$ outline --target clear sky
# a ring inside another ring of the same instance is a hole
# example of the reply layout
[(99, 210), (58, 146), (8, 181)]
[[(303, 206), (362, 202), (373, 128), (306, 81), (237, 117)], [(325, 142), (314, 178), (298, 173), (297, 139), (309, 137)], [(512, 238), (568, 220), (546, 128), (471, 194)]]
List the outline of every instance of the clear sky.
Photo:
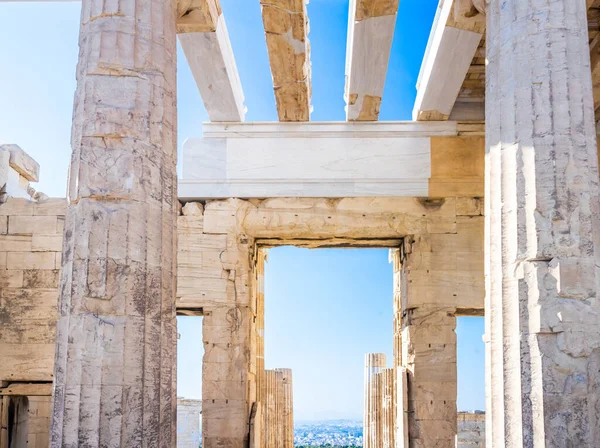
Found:
[[(305, 251), (288, 247), (272, 251), (267, 280), (267, 353), (269, 366), (294, 368), (295, 392), (298, 418), (362, 416), (362, 355), (369, 351), (383, 351), (391, 355), (391, 268), (387, 262), (387, 251)], [(70, 152), (70, 131), (78, 49), (77, 45), (80, 3), (8, 3), (0, 1), (0, 143), (17, 143), (41, 164), (41, 180), (37, 188), (50, 196), (64, 197)], [(348, 0), (311, 0), (309, 5), (314, 121), (345, 120), (343, 99)], [(380, 120), (410, 120), (418, 74), (438, 0), (401, 0), (389, 69), (380, 116)], [(246, 98), (247, 121), (275, 121), (277, 117), (258, 0), (221, 0)], [(461, 319), (457, 331), (459, 335), (459, 409), (484, 409), (482, 319)], [(201, 123), (209, 120), (180, 48), (178, 54), (178, 99), (179, 149), (186, 138), (201, 136)], [(179, 393), (191, 398), (200, 396), (199, 368), (201, 332), (194, 319), (180, 319)], [(328, 325), (319, 325), (325, 317), (332, 318)], [(330, 317), (314, 310), (330, 310)]]

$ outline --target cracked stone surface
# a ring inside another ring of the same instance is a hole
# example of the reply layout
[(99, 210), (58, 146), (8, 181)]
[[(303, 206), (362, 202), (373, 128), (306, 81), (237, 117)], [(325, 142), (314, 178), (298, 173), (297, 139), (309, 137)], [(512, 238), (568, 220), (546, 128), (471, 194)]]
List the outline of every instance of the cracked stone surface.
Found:
[(79, 57), (72, 137), (72, 154), (61, 273), (51, 437), (51, 447), (173, 447), (175, 442), (176, 390), (175, 386), (176, 328), (175, 313), (176, 165), (176, 5), (174, 0), (84, 0), (82, 4)]
[(598, 164), (585, 0), (515, 1), (491, 0), (487, 7), (487, 53), (486, 130), (487, 140), (486, 177), (486, 267), (488, 296), (486, 306), (487, 374), (487, 446), (492, 447), (595, 447), (600, 446), (600, 339), (598, 291), (600, 286), (599, 259), (599, 213)]

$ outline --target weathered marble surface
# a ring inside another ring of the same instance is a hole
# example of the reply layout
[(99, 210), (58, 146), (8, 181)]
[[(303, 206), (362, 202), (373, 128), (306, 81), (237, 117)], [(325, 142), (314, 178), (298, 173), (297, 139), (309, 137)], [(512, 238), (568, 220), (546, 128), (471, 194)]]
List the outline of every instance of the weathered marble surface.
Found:
[(83, 0), (82, 5), (79, 57), (72, 137), (72, 154), (60, 287), (51, 442), (51, 447), (173, 447), (176, 435), (175, 357), (176, 353), (175, 289), (176, 195), (176, 5), (174, 0)]
[(488, 299), (486, 307), (487, 366), (487, 447), (600, 447), (600, 337), (598, 291), (600, 287), (600, 245), (598, 163), (587, 25), (586, 0), (491, 0), (487, 7), (487, 47), (486, 136), (487, 140), (486, 195), (486, 264)]

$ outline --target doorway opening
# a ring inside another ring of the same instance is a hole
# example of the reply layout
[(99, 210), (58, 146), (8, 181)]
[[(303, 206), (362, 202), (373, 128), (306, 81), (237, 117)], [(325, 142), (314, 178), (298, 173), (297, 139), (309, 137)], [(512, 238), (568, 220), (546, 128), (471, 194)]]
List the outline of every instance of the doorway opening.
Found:
[(194, 313), (179, 310), (177, 318), (177, 330), (178, 334), (177, 347), (177, 448), (197, 448), (202, 446), (202, 427), (201, 423), (202, 397), (202, 372), (204, 349), (202, 333), (203, 317)]
[(475, 442), (484, 445), (485, 441), (485, 345), (483, 340), (484, 330), (484, 316), (458, 316), (456, 325), (457, 345), (457, 384), (457, 399), (458, 416), (457, 421), (457, 445)]
[(376, 352), (385, 354), (391, 368), (393, 361), (393, 266), (389, 261), (389, 248), (308, 249), (290, 246), (269, 248), (264, 272), (264, 356), (266, 369), (290, 368), (293, 375), (295, 446), (362, 446), (364, 399), (364, 370), (365, 354)]

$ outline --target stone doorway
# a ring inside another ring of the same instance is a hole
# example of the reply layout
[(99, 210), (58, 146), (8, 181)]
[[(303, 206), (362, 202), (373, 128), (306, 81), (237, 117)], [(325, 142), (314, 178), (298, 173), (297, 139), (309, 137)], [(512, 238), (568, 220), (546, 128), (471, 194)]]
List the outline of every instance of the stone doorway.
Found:
[(456, 315), (483, 309), (483, 277), (482, 268), (483, 220), (480, 200), (476, 198), (450, 198), (435, 200), (412, 198), (354, 198), (334, 199), (279, 198), (263, 200), (232, 199), (185, 203), (178, 221), (178, 309), (197, 309), (204, 317), (204, 346), (212, 349), (205, 354), (203, 373), (203, 440), (208, 447), (226, 441), (232, 446), (263, 446), (260, 412), (262, 386), (265, 382), (264, 355), (264, 249), (284, 245), (313, 248), (326, 247), (395, 247), (392, 256), (394, 271), (394, 366), (406, 372), (404, 402), (414, 410), (401, 423), (405, 435), (413, 427), (413, 439), (433, 438), (454, 443), (457, 423), (456, 400), (456, 346), (451, 344), (445, 350), (432, 352), (446, 332), (453, 333)]

